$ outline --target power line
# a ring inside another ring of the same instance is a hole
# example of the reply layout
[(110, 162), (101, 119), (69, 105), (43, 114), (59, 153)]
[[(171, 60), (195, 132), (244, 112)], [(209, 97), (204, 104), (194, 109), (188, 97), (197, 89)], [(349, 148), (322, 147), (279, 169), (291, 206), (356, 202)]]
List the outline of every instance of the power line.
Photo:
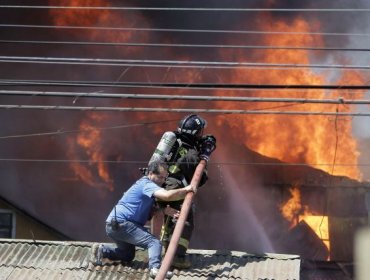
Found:
[[(151, 88), (170, 89), (193, 90), (215, 90), (215, 85), (217, 89), (217, 84), (212, 84), (208, 87), (205, 83), (198, 86), (191, 84), (172, 84), (150, 83), (125, 82), (95, 81), (67, 81), (45, 80), (14, 80), (0, 79), (0, 85), (7, 86), (56, 86), (89, 87), (100, 87), (144, 88), (146, 89)], [(349, 89), (362, 91), (370, 88), (369, 86), (365, 86), (369, 88), (363, 88), (364, 86), (353, 86), (329, 85), (267, 85), (241, 84), (239, 88), (236, 84), (230, 84), (229, 88), (225, 83), (220, 85), (224, 91), (251, 91), (262, 90), (266, 91), (301, 92), (307, 92), (307, 90), (317, 90), (328, 89), (336, 91), (346, 90), (346, 93), (356, 94), (356, 91), (348, 92)]]
[[(248, 90), (246, 89), (254, 90), (258, 89), (279, 90), (289, 90), (316, 89), (323, 90), (327, 89), (334, 90), (370, 90), (370, 85), (314, 85), (292, 84), (244, 84), (204, 83), (169, 83), (147, 82), (116, 82), (117, 85), (128, 87), (135, 87), (156, 88), (179, 89), (211, 89), (240, 90)], [(109, 84), (102, 84), (98, 82), (91, 82), (91, 84), (87, 84), (87, 86), (93, 85), (97, 85), (112, 86)], [(7, 82), (3, 80), (3, 84), (7, 84)], [(39, 85), (44, 83), (38, 83), (34, 83)], [(47, 80), (45, 83), (49, 83)], [(23, 82), (22, 85), (26, 85)], [(65, 84), (59, 84), (62, 85), (67, 85)]]
[(142, 47), (156, 47), (163, 48), (161, 47), (182, 48), (219, 48), (246, 49), (269, 50), (284, 50), (307, 51), (340, 51), (363, 52), (369, 52), (370, 50), (369, 48), (337, 48), (315, 47), (306, 47), (284, 46), (251, 45), (234, 45), (228, 44), (229, 45), (220, 44), (187, 44), (165, 43), (150, 43), (128, 42), (102, 42), (80, 41), (57, 41), (35, 40), (0, 40), (0, 43), (38, 44), (79, 45), (109, 46), (119, 46)]
[(370, 69), (370, 66), (366, 65), (350, 65), (336, 64), (332, 65), (314, 64), (291, 64), (269, 63), (247, 62), (219, 61), (196, 61), (166, 60), (134, 59), (116, 59), (94, 58), (57, 57), (11, 56), (0, 56), (0, 62), (13, 63), (36, 63), (59, 64), (75, 64), (88, 65), (111, 66), (141, 67), (172, 68), (196, 68), (205, 69), (209, 68), (216, 69), (222, 69), (245, 68), (249, 67), (252, 68), (297, 68), (314, 68), (353, 69), (360, 70), (358, 69), (366, 70)]
[[(0, 161), (21, 162), (37, 162), (60, 163), (70, 163), (74, 162), (83, 163), (103, 163), (130, 164), (147, 163), (147, 161), (122, 160), (92, 160), (86, 159), (88, 160), (78, 159), (38, 159), (16, 158), (0, 158)], [(208, 164), (217, 165), (244, 165), (267, 166), (308, 166), (306, 167), (313, 166), (331, 166), (333, 163), (295, 163), (273, 162), (214, 162), (212, 161)], [(349, 164), (345, 163), (341, 164), (336, 163), (336, 166), (345, 166), (352, 167), (365, 166), (370, 166), (370, 163), (356, 164)]]
[(13, 105), (7, 105), (1, 104), (0, 109), (21, 109), (44, 110), (63, 110), (86, 111), (103, 111), (126, 112), (153, 112), (186, 113), (200, 113), (223, 114), (242, 114), (265, 115), (316, 115), (339, 116), (350, 116), (355, 117), (370, 116), (370, 111), (369, 113), (359, 112), (318, 112), (296, 111), (282, 111), (250, 110), (240, 110), (218, 109), (207, 109), (185, 108), (154, 108), (132, 107), (121, 107), (87, 106), (73, 106), (51, 105), (21, 105), (17, 104)]
[(264, 34), (299, 35), (312, 35), (335, 36), (370, 36), (370, 34), (366, 33), (349, 33), (327, 32), (301, 32), (279, 31), (268, 31), (246, 30), (237, 30), (203, 29), (184, 29), (180, 28), (176, 29), (172, 28), (148, 28), (122, 27), (118, 27), (90, 26), (86, 26), (46, 25), (35, 25), (13, 24), (0, 24), (0, 29), (1, 27), (14, 28), (30, 28), (53, 29), (84, 29), (88, 30), (119, 31), (132, 31), (159, 32), (200, 33), (205, 33), (240, 34)]
[(39, 162), (58, 163), (75, 163), (73, 162), (82, 163), (127, 163), (131, 164), (144, 163), (144, 161), (132, 161), (112, 160), (103, 160), (99, 161), (95, 160), (91, 160), (87, 159), (88, 160), (76, 159), (31, 159), (11, 158), (0, 158), (0, 161), (4, 161), (21, 162)]
[(26, 91), (0, 90), (0, 95), (32, 96), (65, 97), (74, 97), (109, 98), (132, 99), (162, 100), (180, 100), (203, 101), (218, 101), (241, 102), (276, 102), (293, 103), (308, 104), (312, 103), (323, 104), (355, 104), (359, 105), (370, 104), (370, 100), (362, 100), (344, 99), (342, 96), (337, 99), (321, 99), (299, 98), (279, 98), (257, 97), (222, 96), (178, 95), (152, 94), (132, 94), (110, 93), (82, 92), (63, 92), (47, 91), (49, 92), (41, 91)]
[(124, 27), (111, 27), (89, 26), (73, 26), (51, 25), (31, 25), (9, 24), (0, 24), (0, 27), (17, 28), (26, 28), (63, 29), (78, 29), (97, 30), (120, 31), (133, 31), (166, 32), (173, 32), (206, 33), (215, 33), (238, 34), (273, 34), (296, 35), (315, 35), (338, 36), (370, 36), (370, 34), (362, 33), (341, 33), (319, 32), (297, 32), (275, 31), (266, 31), (244, 30), (227, 30), (205, 29), (184, 29), (180, 28), (176, 29), (172, 28), (146, 28)]
[[(177, 122), (180, 120), (176, 119), (171, 119), (173, 120), (166, 120), (147, 122), (131, 124), (119, 125), (112, 126), (106, 127), (96, 127), (85, 129), (80, 129), (68, 130), (58, 129), (57, 131), (41, 132), (28, 134), (24, 134), (10, 135), (0, 136), (0, 139), (21, 138), (30, 137), (41, 136), (60, 135), (74, 133), (79, 133), (87, 131), (96, 130), (108, 130), (115, 129), (128, 128), (140, 126), (146, 126), (158, 124), (163, 123), (173, 122)], [(285, 105), (286, 106), (278, 106), (279, 108), (282, 107), (289, 107)]]
[(204, 88), (202, 87), (208, 88), (219, 89), (230, 88), (228, 89), (237, 88), (246, 88), (269, 89), (289, 89), (287, 88), (294, 89), (338, 89), (349, 90), (347, 89), (356, 90), (366, 90), (370, 89), (370, 85), (306, 85), (298, 84), (294, 85), (290, 84), (284, 85), (285, 84), (278, 85), (280, 84), (235, 84), (213, 83), (154, 83), (144, 83), (130, 82), (124, 84), (139, 85), (148, 84), (152, 86), (165, 86), (173, 88)]
[(45, 6), (37, 5), (33, 6), (19, 5), (0, 5), (0, 8), (17, 9), (58, 9), (95, 10), (122, 10), (145, 11), (184, 11), (217, 12), (282, 12), (370, 12), (370, 9), (364, 8), (355, 9), (351, 8), (336, 9), (334, 8), (321, 8), (316, 9), (310, 8), (301, 9), (297, 8), (293, 9), (273, 8), (236, 8), (222, 7), (218, 8), (196, 7), (128, 7), (94, 6)]
[(44, 136), (57, 135), (61, 135), (75, 133), (79, 133), (94, 130), (107, 130), (118, 129), (135, 127), (142, 126), (146, 126), (153, 125), (161, 123), (173, 122), (177, 122), (178, 120), (179, 119), (175, 119), (171, 120), (165, 120), (149, 122), (137, 123), (132, 124), (118, 125), (106, 127), (96, 127), (85, 129), (81, 129), (67, 130), (59, 129), (56, 131), (43, 132), (27, 134), (22, 134), (12, 135), (0, 136), (0, 139), (21, 138), (29, 137)]

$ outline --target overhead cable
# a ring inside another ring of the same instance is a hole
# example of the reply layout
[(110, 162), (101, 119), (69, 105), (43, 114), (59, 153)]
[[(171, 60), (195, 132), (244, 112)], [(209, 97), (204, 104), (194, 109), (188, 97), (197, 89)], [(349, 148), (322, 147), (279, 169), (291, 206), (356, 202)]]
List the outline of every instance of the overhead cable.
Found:
[(148, 122), (144, 122), (131, 124), (118, 125), (106, 127), (95, 127), (91, 128), (91, 127), (84, 129), (80, 129), (68, 130), (58, 129), (57, 131), (41, 132), (25, 134), (10, 135), (6, 135), (0, 136), (0, 139), (21, 138), (30, 137), (57, 135), (61, 135), (75, 133), (80, 133), (89, 131), (94, 130), (99, 130), (99, 131), (116, 129), (129, 128), (141, 126), (146, 126), (153, 125), (161, 123), (173, 122), (177, 122), (178, 120), (179, 119), (174, 119), (172, 120), (164, 120)]
[[(85, 159), (87, 160), (79, 159), (48, 159), (26, 158), (0, 158), (0, 161), (19, 162), (37, 162), (60, 163), (70, 163), (74, 162), (83, 163), (103, 163), (126, 164), (136, 164), (147, 163), (147, 161), (123, 160), (97, 160)], [(308, 166), (306, 167), (313, 166), (331, 166), (333, 163), (296, 163), (274, 162), (217, 162), (213, 161), (209, 164), (218, 165), (244, 165), (267, 166)], [(353, 164), (345, 163), (336, 163), (336, 166), (346, 166), (350, 167), (363, 166), (365, 167), (370, 166), (370, 163)]]
[(221, 7), (217, 8), (213, 7), (212, 8), (204, 7), (129, 7), (95, 6), (49, 6), (35, 5), (31, 6), (23, 5), (0, 5), (0, 8), (30, 9), (60, 9), (93, 10), (123, 10), (146, 11), (182, 11), (221, 12), (284, 12), (370, 12), (370, 9), (364, 8), (356, 8), (358, 9), (348, 8), (337, 9), (335, 8), (306, 8), (302, 9), (296, 8), (287, 9), (281, 8), (237, 8)]
[[(240, 84), (232, 83), (234, 84), (216, 83), (170, 83), (148, 82), (116, 82), (116, 84), (128, 87), (160, 88), (175, 89), (221, 89), (230, 90), (263, 89), (278, 89), (282, 90), (303, 89), (319, 89), (342, 90), (370, 90), (370, 85), (314, 85), (306, 84), (308, 85), (298, 84), (246, 84), (238, 83)], [(101, 84), (98, 82), (91, 82), (91, 84)], [(3, 81), (3, 85), (7, 83), (6, 81)], [(15, 84), (11, 82), (10, 84)], [(86, 86), (90, 86), (89, 84)], [(106, 86), (110, 86), (109, 84)]]
[(279, 46), (257, 45), (236, 45), (226, 44), (228, 45), (220, 44), (187, 44), (165, 43), (150, 43), (128, 42), (109, 42), (75, 41), (57, 41), (35, 40), (0, 40), (0, 43), (5, 43), (34, 44), (47, 44), (70, 45), (83, 45), (106, 46), (119, 46), (142, 47), (168, 47), (175, 48), (173, 47), (188, 48), (229, 48), (267, 50), (285, 50), (308, 51), (341, 51), (362, 52), (366, 52), (370, 51), (370, 48), (343, 48), (333, 47), (329, 48), (325, 47), (308, 47), (286, 46)]
[(30, 28), (53, 29), (83, 29), (88, 30), (129, 31), (161, 32), (166, 32), (203, 33), (214, 33), (237, 34), (265, 34), (298, 35), (311, 35), (334, 36), (370, 36), (370, 34), (366, 33), (349, 33), (327, 32), (314, 32), (274, 31), (243, 30), (237, 30), (203, 29), (194, 29), (172, 28), (147, 28), (143, 27), (139, 28), (131, 27), (122, 27), (100, 26), (88, 26), (54, 25), (46, 25), (4, 24), (0, 24), (0, 29), (1, 27), (14, 28)]
[[(214, 84), (208, 87), (205, 85), (197, 86), (185, 84), (178, 84), (178, 87), (171, 84), (145, 83), (106, 81), (74, 81), (52, 80), (16, 80), (0, 79), (0, 85), (5, 86), (48, 86), (88, 87), (99, 87), (122, 88), (143, 88), (147, 89), (151, 88), (166, 89), (195, 90), (199, 91), (206, 90), (215, 90)], [(355, 91), (359, 89), (361, 94), (370, 92), (363, 92), (364, 88), (362, 86), (358, 87), (351, 86), (351, 88), (345, 87), (342, 85), (299, 85), (256, 85), (250, 84), (248, 88), (246, 84), (240, 87), (235, 87), (234, 84), (230, 84), (230, 87), (222, 86), (222, 91), (251, 91), (262, 90), (267, 92), (271, 91), (290, 92), (306, 92), (309, 90), (314, 90), (329, 89), (333, 91), (337, 91), (346, 90), (346, 93), (354, 94), (359, 93)], [(354, 91), (349, 92), (349, 88)]]
[(218, 101), (241, 102), (272, 102), (295, 103), (308, 104), (312, 103), (323, 104), (355, 104), (359, 105), (370, 104), (370, 100), (362, 100), (344, 99), (342, 96), (337, 99), (320, 99), (298, 98), (279, 98), (257, 97), (248, 97), (226, 96), (217, 96), (185, 95), (176, 95), (154, 94), (133, 94), (111, 93), (83, 92), (64, 92), (46, 91), (4, 90), (0, 90), (0, 95), (19, 96), (32, 96), (65, 97), (74, 97), (109, 98), (132, 99), (161, 100), (180, 100), (203, 101)]
[(277, 111), (255, 110), (210, 109), (184, 108), (154, 108), (132, 107), (91, 106), (75, 106), (53, 105), (21, 105), (17, 104), (11, 105), (0, 104), (0, 109), (20, 109), (43, 110), (62, 110), (85, 111), (101, 111), (124, 112), (158, 112), (181, 113), (199, 113), (222, 114), (242, 114), (265, 115), (316, 115), (339, 116), (350, 116), (355, 117), (370, 116), (370, 113), (360, 112), (319, 112), (311, 111), (313, 112), (305, 111)]
[(219, 61), (190, 61), (168, 60), (128, 59), (114, 59), (92, 58), (81, 58), (65, 57), (61, 58), (55, 57), (35, 57), (13, 56), (0, 56), (0, 62), (9, 63), (23, 63), (46, 64), (75, 65), (113, 66), (128, 67), (168, 68), (183, 68), (206, 69), (223, 69), (246, 68), (255, 68), (259, 69), (270, 68), (276, 69), (289, 68), (287, 69), (296, 68), (304, 68), (345, 69), (368, 70), (370, 69), (370, 65), (344, 65), (336, 64), (332, 65), (320, 64), (301, 64), (293, 63), (289, 64), (273, 63), (245, 62)]

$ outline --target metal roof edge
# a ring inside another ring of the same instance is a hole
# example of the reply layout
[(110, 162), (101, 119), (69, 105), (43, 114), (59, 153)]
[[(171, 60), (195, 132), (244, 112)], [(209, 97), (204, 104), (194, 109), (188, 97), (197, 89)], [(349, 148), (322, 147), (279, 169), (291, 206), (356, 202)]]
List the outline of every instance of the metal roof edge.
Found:
[[(296, 255), (273, 253), (256, 253), (256, 254), (239, 251), (223, 249), (219, 250), (205, 249), (188, 249), (187, 254), (211, 255), (220, 255), (240, 257), (251, 257), (251, 256), (255, 257), (285, 260), (300, 259), (300, 255)], [(100, 244), (105, 242), (74, 241), (56, 241), (42, 240), (20, 239), (16, 239), (0, 238), (0, 243), (23, 243), (34, 244), (47, 245), (82, 246), (90, 247), (94, 244), (98, 243)], [(137, 248), (138, 251), (143, 249)]]
[(251, 257), (249, 256), (265, 258), (278, 259), (284, 260), (287, 259), (298, 259), (302, 258), (298, 255), (283, 254), (275, 253), (248, 253), (240, 251), (228, 250), (223, 249), (221, 250), (196, 249), (195, 249), (189, 249), (187, 250), (188, 254), (192, 254), (211, 255), (229, 255), (237, 257)]

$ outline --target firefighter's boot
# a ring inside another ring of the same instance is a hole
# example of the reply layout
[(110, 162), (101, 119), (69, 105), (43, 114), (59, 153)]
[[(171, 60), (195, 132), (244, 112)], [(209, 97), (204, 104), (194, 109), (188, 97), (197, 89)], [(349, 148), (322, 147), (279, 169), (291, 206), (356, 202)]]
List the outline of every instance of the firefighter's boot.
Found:
[(186, 269), (190, 268), (192, 264), (191, 263), (189, 260), (187, 260), (185, 256), (175, 256), (172, 263), (172, 267), (179, 269)]
[(188, 248), (189, 242), (188, 240), (184, 238), (180, 238), (176, 253), (172, 263), (172, 267), (180, 269), (187, 269), (191, 267), (191, 263), (186, 257), (186, 252)]

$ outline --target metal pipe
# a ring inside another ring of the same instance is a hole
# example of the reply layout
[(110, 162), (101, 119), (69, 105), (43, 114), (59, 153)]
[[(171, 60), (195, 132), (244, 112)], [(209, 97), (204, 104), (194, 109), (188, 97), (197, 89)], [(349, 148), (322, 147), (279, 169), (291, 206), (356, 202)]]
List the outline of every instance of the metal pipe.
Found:
[[(155, 279), (156, 280), (163, 280), (172, 263), (178, 244), (180, 238), (188, 215), (190, 210), (194, 195), (194, 192), (189, 192), (185, 197), (180, 213), (178, 220), (177, 220), (175, 228), (166, 253), (163, 260), (159, 271)], [(201, 160), (198, 165), (192, 178), (191, 183), (197, 189), (204, 170), (207, 164), (206, 160)]]

